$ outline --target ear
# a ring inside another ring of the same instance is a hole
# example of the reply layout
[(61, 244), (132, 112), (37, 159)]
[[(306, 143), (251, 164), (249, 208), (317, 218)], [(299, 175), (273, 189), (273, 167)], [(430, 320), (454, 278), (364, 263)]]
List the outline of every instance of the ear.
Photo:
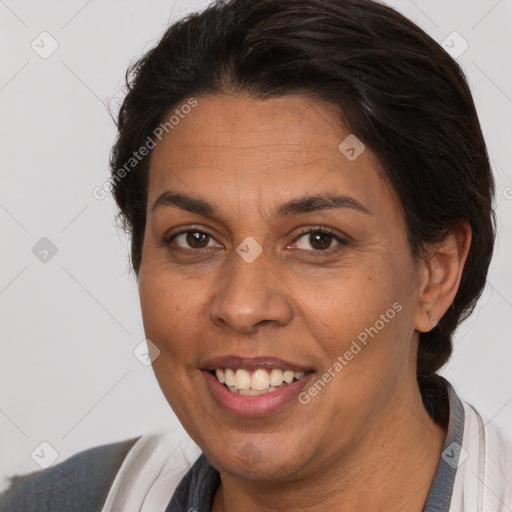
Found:
[(459, 286), (463, 269), (469, 250), (471, 242), (471, 229), (467, 221), (461, 221), (452, 228), (441, 242), (434, 243), (427, 245), (427, 255), (421, 263), (420, 275), (421, 279), (419, 290), (419, 301), (415, 319), (415, 329), (421, 332), (427, 332), (434, 328), (453, 302)]

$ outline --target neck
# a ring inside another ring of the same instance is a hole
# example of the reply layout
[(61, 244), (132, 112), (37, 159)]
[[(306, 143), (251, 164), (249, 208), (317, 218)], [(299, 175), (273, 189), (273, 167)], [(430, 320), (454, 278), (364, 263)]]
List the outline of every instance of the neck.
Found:
[(399, 510), (403, 512), (422, 512), (437, 468), (446, 435), (445, 429), (435, 423), (424, 408), (420, 392), (417, 386), (411, 394), (395, 392), (385, 417), (381, 417), (365, 440), (347, 456), (333, 456), (321, 466), (324, 470), (312, 472), (293, 481), (279, 482), (249, 481), (221, 474), (221, 481), (211, 512), (233, 512), (241, 510), (248, 512), (276, 511), (302, 508), (311, 512), (330, 510), (345, 512), (354, 512), (362, 510)]

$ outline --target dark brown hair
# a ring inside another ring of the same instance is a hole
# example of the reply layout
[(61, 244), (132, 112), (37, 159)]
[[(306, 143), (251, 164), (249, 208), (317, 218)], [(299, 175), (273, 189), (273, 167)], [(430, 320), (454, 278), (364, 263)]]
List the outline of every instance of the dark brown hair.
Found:
[(202, 12), (192, 14), (170, 26), (157, 45), (130, 68), (127, 74), (128, 91), (118, 115), (118, 137), (111, 154), (112, 188), (125, 227), (131, 235), (131, 260), (136, 274), (140, 267), (146, 218), (148, 155), (120, 180), (119, 172), (172, 111), (193, 96), (229, 91), (264, 99), (299, 93), (328, 102), (339, 107), (343, 122), (378, 158), (404, 209), (410, 245), (415, 257), (420, 257), (425, 244), (440, 240), (459, 220), (466, 220), (472, 228), (472, 242), (458, 291), (451, 306), (432, 331), (420, 334), (417, 373), (423, 396), (438, 380), (436, 373), (447, 361), (452, 351), (452, 336), (459, 323), (471, 313), (484, 287), (495, 239), (495, 215), (493, 209), (494, 184), (484, 140), (468, 84), (458, 64), (424, 31), (390, 7), (368, 0), (232, 0), (213, 3)]

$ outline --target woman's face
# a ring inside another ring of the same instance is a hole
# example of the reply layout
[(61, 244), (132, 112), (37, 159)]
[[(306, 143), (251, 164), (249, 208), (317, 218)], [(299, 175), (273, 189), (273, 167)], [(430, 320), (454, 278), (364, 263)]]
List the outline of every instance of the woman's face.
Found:
[(298, 95), (262, 101), (225, 95), (197, 97), (197, 105), (155, 146), (150, 163), (147, 220), (139, 279), (140, 296), (146, 335), (161, 351), (152, 364), (162, 391), (186, 430), (219, 470), (250, 479), (293, 478), (326, 468), (338, 458), (369, 449), (404, 411), (403, 402), (416, 392), (416, 325), (419, 307), (418, 288), (424, 276), (422, 267), (414, 262), (407, 239), (403, 211), (372, 153), (352, 137), (339, 147), (349, 135), (330, 106)]

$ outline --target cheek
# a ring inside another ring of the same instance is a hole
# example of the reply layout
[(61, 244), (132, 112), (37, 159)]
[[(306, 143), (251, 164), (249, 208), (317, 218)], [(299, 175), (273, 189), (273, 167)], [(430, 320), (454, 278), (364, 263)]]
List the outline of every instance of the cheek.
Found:
[(158, 346), (164, 355), (168, 355), (175, 361), (184, 357), (192, 348), (190, 341), (194, 339), (193, 332), (197, 327), (201, 297), (201, 290), (197, 283), (186, 280), (166, 272), (152, 272), (141, 269), (139, 280), (139, 292), (145, 335)]
[(408, 272), (399, 269), (405, 267), (396, 263), (390, 264), (375, 261), (371, 264), (340, 271), (340, 276), (324, 282), (322, 287), (309, 288), (307, 306), (303, 311), (314, 337), (322, 346), (324, 353), (323, 362), (330, 367), (341, 355), (353, 370), (366, 366), (385, 373), (395, 368), (401, 368), (407, 361), (408, 346), (410, 339), (408, 333), (412, 319), (408, 304), (412, 297), (407, 295), (410, 286)]

